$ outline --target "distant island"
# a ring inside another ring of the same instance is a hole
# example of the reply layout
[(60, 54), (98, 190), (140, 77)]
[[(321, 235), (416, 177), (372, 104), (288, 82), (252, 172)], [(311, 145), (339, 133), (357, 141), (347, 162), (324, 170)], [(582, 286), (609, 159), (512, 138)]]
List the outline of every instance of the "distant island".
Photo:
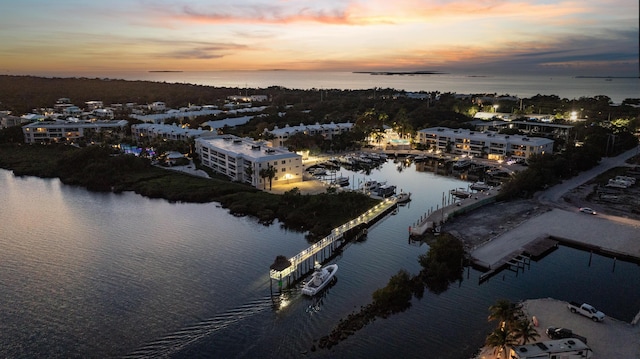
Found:
[(635, 76), (575, 76), (575, 78), (598, 78), (609, 79), (620, 78), (618, 79), (627, 78), (639, 78)]
[(434, 75), (445, 74), (447, 73), (436, 71), (382, 71), (354, 71), (353, 73), (365, 74), (376, 75)]
[(180, 73), (184, 71), (179, 70), (150, 70), (147, 72), (156, 73)]

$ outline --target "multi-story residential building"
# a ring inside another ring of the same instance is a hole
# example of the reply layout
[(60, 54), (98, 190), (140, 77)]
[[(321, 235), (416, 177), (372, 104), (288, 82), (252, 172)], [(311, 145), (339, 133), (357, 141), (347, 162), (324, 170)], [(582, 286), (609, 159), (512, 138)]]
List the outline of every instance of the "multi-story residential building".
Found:
[(125, 120), (115, 121), (85, 121), (84, 120), (68, 120), (40, 121), (31, 123), (22, 127), (25, 143), (44, 143), (64, 141), (74, 141), (82, 138), (86, 136), (90, 133), (95, 133), (103, 131), (107, 131), (124, 135), (125, 128), (129, 122)]
[(102, 109), (104, 106), (103, 101), (89, 101), (85, 102), (85, 104), (87, 107), (88, 111), (92, 111), (98, 109)]
[(336, 135), (351, 131), (354, 125), (355, 124), (349, 122), (336, 124), (332, 122), (328, 124), (321, 124), (317, 123), (314, 125), (307, 125), (301, 124), (298, 126), (291, 126), (287, 125), (283, 128), (276, 127), (272, 130), (265, 129), (264, 132), (272, 135), (275, 137), (272, 141), (274, 147), (283, 147), (286, 140), (292, 135), (299, 133), (303, 133), (306, 135), (322, 135), (325, 139), (330, 140)]
[(303, 178), (302, 156), (284, 149), (268, 147), (262, 142), (257, 142), (248, 138), (241, 138), (231, 135), (220, 135), (222, 136), (202, 137), (196, 139), (196, 152), (200, 157), (202, 164), (221, 174), (225, 175), (234, 181), (250, 184), (257, 188), (263, 188), (269, 186), (269, 177), (261, 178), (261, 171), (271, 169), (275, 172), (271, 184), (301, 182)]
[(143, 124), (135, 124), (131, 126), (132, 136), (137, 141), (146, 138), (154, 139), (155, 138), (160, 138), (170, 140), (178, 140), (182, 141), (212, 132), (201, 129), (192, 129), (180, 127), (176, 124), (171, 125), (167, 124), (161, 124), (145, 123)]
[(524, 160), (535, 154), (549, 154), (553, 152), (553, 145), (554, 141), (546, 138), (515, 135), (503, 135), (492, 132), (482, 132), (463, 129), (454, 129), (438, 127), (419, 130), (417, 136), (418, 142), (436, 151), (452, 153), (458, 155), (466, 155), (476, 157), (486, 157), (493, 160), (502, 160), (508, 158)]
[(264, 102), (268, 100), (268, 96), (266, 95), (230, 95), (232, 96), (227, 96), (227, 100), (239, 102)]

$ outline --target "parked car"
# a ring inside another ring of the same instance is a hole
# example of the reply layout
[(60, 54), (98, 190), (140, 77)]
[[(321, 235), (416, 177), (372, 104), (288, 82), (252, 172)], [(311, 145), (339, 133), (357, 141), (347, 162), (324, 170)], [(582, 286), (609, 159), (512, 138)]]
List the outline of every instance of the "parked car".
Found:
[(579, 208), (579, 211), (584, 213), (593, 214), (591, 215), (596, 215), (597, 213), (596, 211), (588, 207), (583, 207)]
[(586, 338), (576, 334), (570, 329), (564, 328), (548, 327), (546, 331), (547, 336), (551, 339), (556, 339), (575, 338), (580, 339), (583, 343), (587, 344), (587, 340)]
[(581, 304), (571, 301), (568, 305), (568, 309), (573, 313), (578, 313), (585, 316), (590, 318), (594, 321), (598, 322), (602, 322), (605, 318), (605, 314), (593, 307), (593, 306), (586, 303)]

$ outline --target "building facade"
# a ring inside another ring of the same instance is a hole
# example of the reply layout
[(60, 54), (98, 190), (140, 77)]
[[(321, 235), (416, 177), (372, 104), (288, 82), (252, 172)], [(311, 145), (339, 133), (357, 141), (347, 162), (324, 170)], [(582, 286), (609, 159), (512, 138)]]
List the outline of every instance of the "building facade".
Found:
[(418, 131), (417, 138), (418, 142), (435, 151), (475, 157), (487, 158), (493, 160), (503, 160), (509, 158), (516, 160), (525, 160), (534, 155), (549, 154), (553, 153), (553, 145), (554, 141), (546, 138), (515, 135), (504, 135), (493, 132), (482, 132), (464, 129), (454, 129), (439, 127), (425, 129)]
[(46, 143), (68, 141), (72, 142), (85, 137), (91, 133), (98, 133), (102, 131), (106, 131), (124, 136), (125, 129), (128, 124), (127, 120), (113, 121), (85, 121), (84, 120), (68, 120), (40, 121), (28, 124), (22, 127), (25, 143)]
[(273, 169), (272, 184), (301, 182), (303, 178), (303, 171), (302, 156), (281, 148), (273, 148), (249, 138), (241, 138), (231, 135), (219, 135), (221, 136), (201, 137), (196, 139), (196, 152), (200, 157), (202, 164), (221, 174), (225, 175), (232, 180), (248, 184), (261, 189), (269, 186), (269, 178), (261, 176), (265, 170)]
[(151, 139), (160, 138), (169, 140), (184, 141), (190, 138), (194, 138), (206, 134), (210, 133), (210, 131), (206, 131), (202, 129), (194, 129), (184, 128), (177, 125), (144, 123), (145, 124), (135, 124), (131, 126), (132, 136), (137, 142), (139, 142), (144, 139)]
[(283, 128), (276, 127), (270, 131), (265, 128), (264, 132), (270, 134), (274, 137), (272, 141), (274, 147), (284, 147), (284, 144), (289, 137), (297, 133), (303, 133), (310, 136), (319, 135), (323, 136), (325, 139), (330, 140), (336, 135), (351, 131), (354, 125), (355, 124), (349, 122), (336, 124), (332, 122), (328, 124), (321, 124), (317, 123), (314, 125), (307, 125), (301, 124), (298, 126), (291, 126), (287, 125)]

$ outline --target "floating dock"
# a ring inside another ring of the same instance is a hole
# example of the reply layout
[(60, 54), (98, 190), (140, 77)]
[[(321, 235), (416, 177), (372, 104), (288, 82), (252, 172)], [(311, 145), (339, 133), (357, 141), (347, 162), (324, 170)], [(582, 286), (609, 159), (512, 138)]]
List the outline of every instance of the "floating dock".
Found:
[(294, 256), (284, 261), (287, 263), (281, 266), (276, 265), (278, 261), (278, 257), (270, 270), (270, 280), (278, 280), (279, 286), (283, 286), (283, 280), (287, 280), (287, 286), (303, 277), (314, 268), (316, 262), (323, 262), (334, 254), (334, 252), (345, 244), (350, 234), (352, 234), (356, 237), (365, 233), (367, 228), (389, 212), (393, 210), (397, 207), (397, 201), (395, 197), (389, 197), (358, 217), (340, 226), (333, 229), (330, 234)]

